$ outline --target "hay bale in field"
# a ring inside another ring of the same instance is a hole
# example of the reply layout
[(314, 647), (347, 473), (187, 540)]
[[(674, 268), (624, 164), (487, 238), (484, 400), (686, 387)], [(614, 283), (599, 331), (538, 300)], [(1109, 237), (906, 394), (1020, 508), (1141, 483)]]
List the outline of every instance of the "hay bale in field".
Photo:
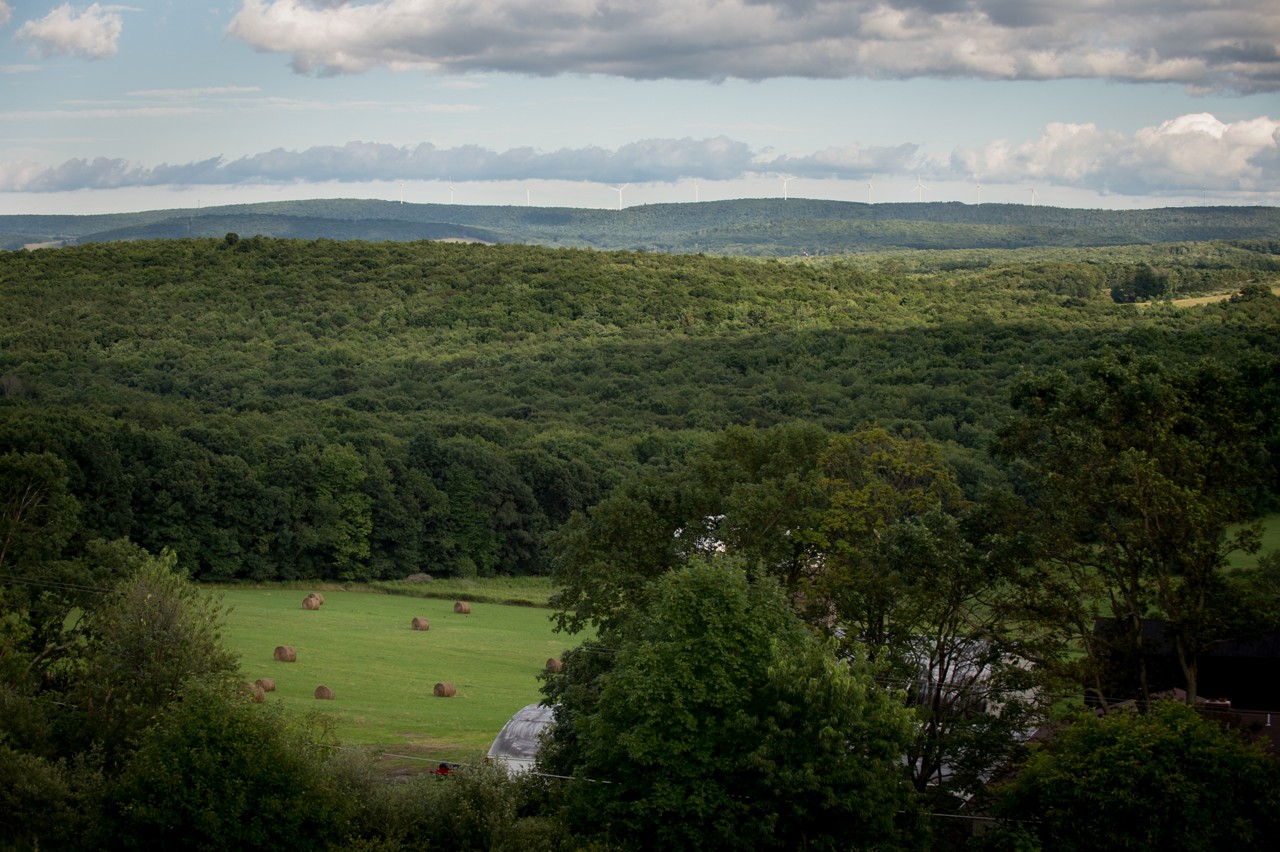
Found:
[(405, 582), (417, 583), (428, 582), (434, 581), (431, 575), (424, 573), (414, 573), (404, 578)]
[(276, 689), (276, 684), (273, 678), (260, 678), (255, 681), (255, 685), (261, 688), (264, 692), (274, 692)]
[(563, 669), (563, 665), (562, 661), (556, 658), (549, 658), (546, 663), (546, 671), (549, 673), (560, 673)]
[(332, 689), (324, 685), (321, 685), (316, 687), (314, 694), (316, 699), (325, 700), (335, 700), (335, 694)]
[(321, 606), (321, 600), (313, 594), (309, 594), (302, 602), (302, 608), (305, 610), (318, 610)]
[(453, 683), (449, 682), (437, 682), (433, 689), (433, 694), (437, 697), (454, 697), (456, 694), (456, 689)]
[(296, 651), (292, 646), (282, 645), (276, 647), (274, 653), (274, 660), (284, 662), (296, 662), (297, 656)]
[(423, 617), (414, 617), (411, 622), (411, 628), (414, 630), (418, 630), (425, 631), (430, 629), (429, 619)]
[(454, 604), (453, 609), (454, 613), (468, 615), (471, 613), (471, 607), (469, 603), (463, 601), (459, 601)]
[(262, 703), (265, 698), (265, 692), (262, 687), (256, 684), (247, 682), (242, 682), (239, 687), (250, 695), (255, 703)]
[(325, 599), (322, 593), (317, 592), (313, 592), (309, 594), (318, 600), (321, 605), (325, 604)]

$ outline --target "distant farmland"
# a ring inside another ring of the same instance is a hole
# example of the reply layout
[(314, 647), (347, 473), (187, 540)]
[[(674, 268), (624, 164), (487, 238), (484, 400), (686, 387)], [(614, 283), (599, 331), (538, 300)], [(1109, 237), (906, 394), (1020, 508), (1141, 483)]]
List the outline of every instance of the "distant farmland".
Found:
[[(446, 760), (471, 760), (484, 752), (503, 725), (520, 707), (540, 700), (538, 676), (550, 657), (559, 657), (572, 640), (552, 632), (548, 609), (475, 603), (469, 616), (453, 613), (453, 601), (402, 597), (361, 591), (324, 591), (325, 604), (317, 611), (302, 610), (301, 603), (307, 592), (294, 589), (232, 589), (218, 592), (231, 610), (226, 619), (225, 642), (239, 656), (246, 679), (274, 678), (278, 691), (267, 695), (267, 702), (280, 702), (289, 714), (316, 711), (332, 715), (344, 745), (380, 745), (384, 750)], [(296, 648), (296, 663), (275, 662), (272, 651), (280, 644)], [(448, 681), (457, 686), (456, 698), (437, 698), (432, 694), (435, 683)], [(322, 684), (334, 690), (334, 701), (315, 700), (313, 691)], [(409, 625), (416, 615), (430, 620), (429, 631), (413, 631)]]

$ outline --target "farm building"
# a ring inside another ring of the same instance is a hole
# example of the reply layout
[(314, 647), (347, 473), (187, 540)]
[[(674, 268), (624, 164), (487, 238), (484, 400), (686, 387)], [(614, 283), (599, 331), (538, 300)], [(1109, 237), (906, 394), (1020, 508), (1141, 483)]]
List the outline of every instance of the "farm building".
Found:
[(518, 711), (506, 724), (497, 736), (487, 753), (487, 760), (506, 766), (511, 772), (524, 772), (532, 769), (540, 746), (540, 736), (553, 722), (553, 707), (538, 704), (530, 704)]

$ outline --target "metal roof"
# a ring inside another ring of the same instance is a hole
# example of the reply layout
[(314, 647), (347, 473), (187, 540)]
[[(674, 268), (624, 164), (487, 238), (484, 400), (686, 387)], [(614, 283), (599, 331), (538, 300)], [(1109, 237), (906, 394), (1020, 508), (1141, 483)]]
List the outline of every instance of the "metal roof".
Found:
[(495, 739), (487, 754), (489, 759), (513, 766), (526, 766), (532, 764), (539, 750), (541, 733), (553, 723), (553, 707), (540, 704), (529, 704), (512, 716)]

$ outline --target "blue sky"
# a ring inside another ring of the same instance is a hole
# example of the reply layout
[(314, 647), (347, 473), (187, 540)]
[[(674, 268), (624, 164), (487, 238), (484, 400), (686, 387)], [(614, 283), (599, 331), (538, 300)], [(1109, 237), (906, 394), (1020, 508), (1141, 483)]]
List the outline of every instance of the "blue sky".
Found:
[(594, 207), (776, 195), (881, 202), (956, 200), (1118, 208), (1197, 204), (1280, 204), (1280, 17), (1274, 0), (377, 0), (251, 0), (113, 5), (0, 0), (0, 213), (86, 213), (314, 197), (402, 198), (406, 201)]

